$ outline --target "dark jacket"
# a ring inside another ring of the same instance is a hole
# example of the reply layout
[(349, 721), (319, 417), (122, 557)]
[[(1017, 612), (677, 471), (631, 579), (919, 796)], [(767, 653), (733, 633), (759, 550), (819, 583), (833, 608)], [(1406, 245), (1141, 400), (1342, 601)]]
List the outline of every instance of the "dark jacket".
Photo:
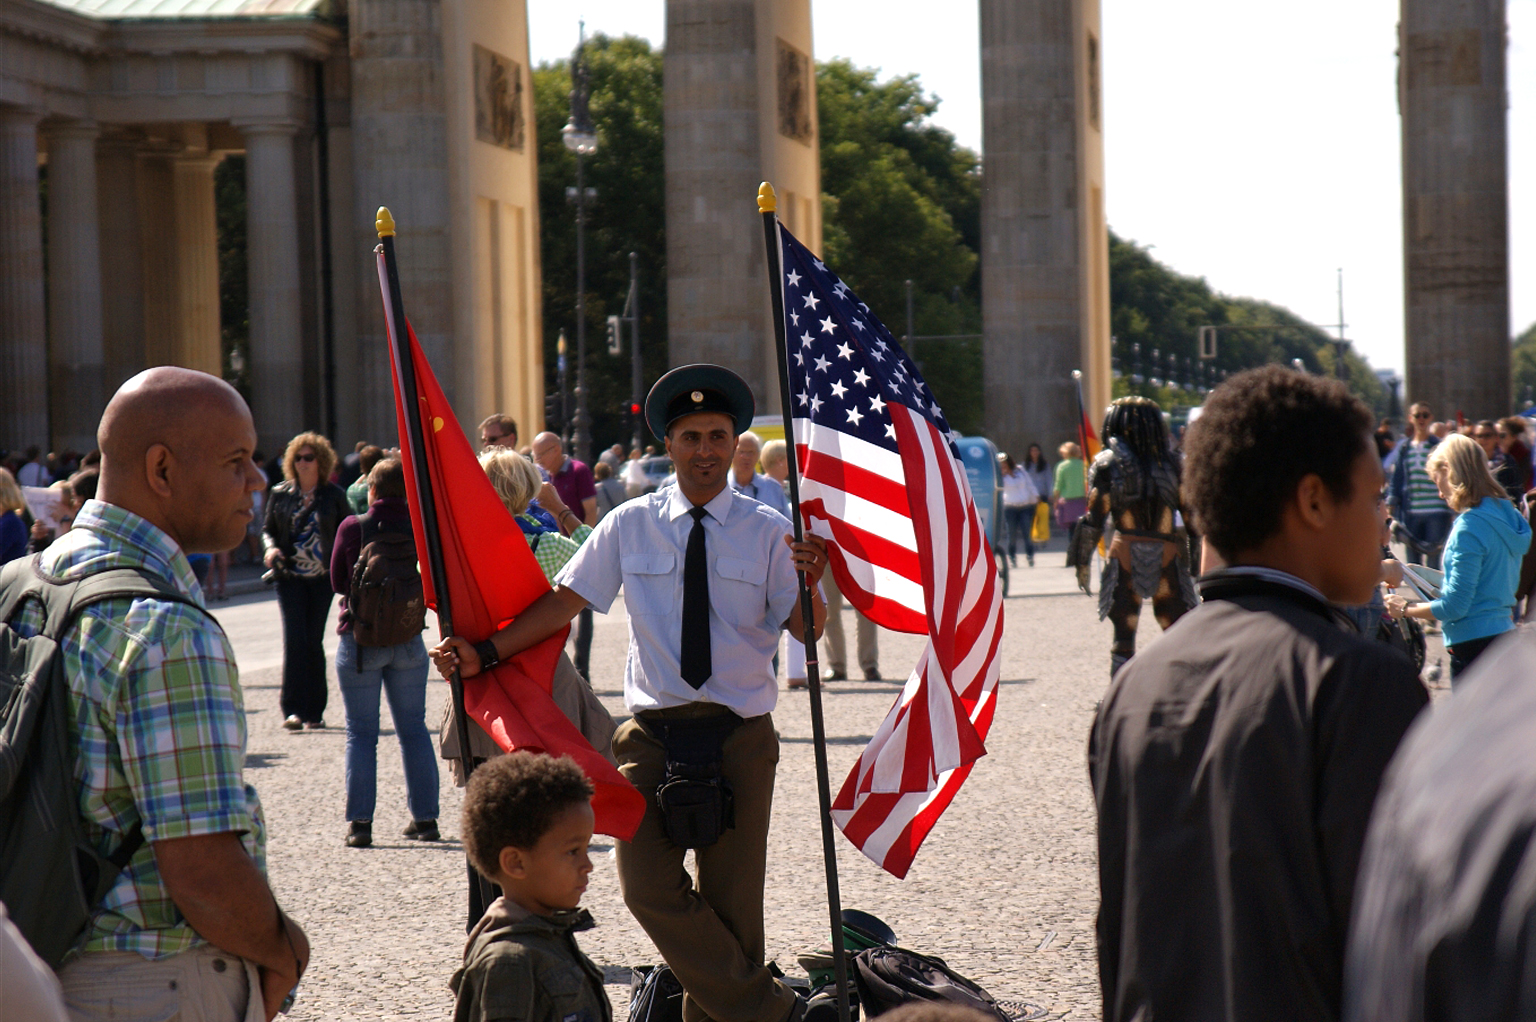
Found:
[(590, 913), (580, 909), (546, 917), (532, 914), (504, 896), (494, 901), (469, 935), (463, 965), (449, 981), (456, 996), (453, 1022), (612, 1022), (612, 1012), (603, 987), (603, 973), (576, 945), (574, 933), (594, 926)]
[(1353, 1022), (1406, 1022), (1432, 1019), (1459, 1022), (1513, 1022), (1530, 1019), (1536, 999), (1536, 971), (1531, 970), (1531, 948), (1536, 945), (1536, 885), (1531, 884), (1531, 864), (1536, 857), (1536, 690), (1536, 638), (1524, 633), (1502, 640), (1479, 660), (1452, 698), (1442, 700), (1412, 728), (1384, 781), (1362, 855), (1346, 974), (1346, 1017)]
[(1119, 671), (1102, 703), (1090, 737), (1089, 766), (1097, 809), (1101, 902), (1097, 925), (1104, 1022), (1150, 1019), (1208, 1022), (1330, 1022), (1340, 1016), (1344, 949), (1361, 846), (1380, 778), (1404, 733), (1428, 698), (1411, 665), (1400, 653), (1345, 630), (1327, 605), (1297, 587), (1217, 571), (1201, 580), (1205, 601)]
[[(302, 496), (296, 481), (286, 480), (270, 490), (266, 504), (263, 529), (264, 548), (278, 548), (285, 558), (293, 555), (294, 551), (291, 532), (294, 516), (300, 506)], [(345, 494), (340, 487), (327, 482), (318, 485), (315, 491), (316, 526), (323, 543), (323, 562), (329, 564), (337, 531), (342, 521), (352, 513)]]

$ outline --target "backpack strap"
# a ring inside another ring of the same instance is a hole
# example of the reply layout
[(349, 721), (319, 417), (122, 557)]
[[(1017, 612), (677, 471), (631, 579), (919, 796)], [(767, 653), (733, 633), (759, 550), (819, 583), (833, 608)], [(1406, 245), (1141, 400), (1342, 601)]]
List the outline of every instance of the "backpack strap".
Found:
[[(43, 603), (45, 615), (43, 634), (57, 642), (72, 628), (83, 611), (96, 604), (118, 599), (153, 598), (184, 604), (198, 610), (222, 632), (222, 628), (212, 614), (166, 580), (142, 568), (132, 567), (108, 569), (75, 579), (65, 579), (50, 575), (41, 568), (42, 554), (10, 562), (0, 574), (0, 623), (9, 621), (21, 600), (32, 596)], [(121, 872), (144, 843), (142, 820), (125, 833), (123, 843), (106, 859)]]

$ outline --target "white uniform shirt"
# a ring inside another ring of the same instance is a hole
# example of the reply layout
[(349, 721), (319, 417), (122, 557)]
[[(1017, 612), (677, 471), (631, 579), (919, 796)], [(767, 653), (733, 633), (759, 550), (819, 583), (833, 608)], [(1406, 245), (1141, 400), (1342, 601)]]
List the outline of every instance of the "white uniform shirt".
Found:
[(705, 507), (706, 556), (709, 572), (711, 676), (697, 691), (680, 677), (683, 571), (688, 538), (693, 526), (691, 503), (676, 486), (648, 494), (615, 508), (596, 527), (554, 581), (578, 593), (597, 611), (606, 614), (622, 584), (630, 623), (630, 643), (623, 690), (628, 711), (667, 708), (700, 701), (724, 705), (743, 717), (754, 717), (773, 710), (778, 689), (771, 665), (783, 624), (790, 616), (798, 595), (791, 551), (783, 539), (792, 530), (786, 517), (726, 485)]

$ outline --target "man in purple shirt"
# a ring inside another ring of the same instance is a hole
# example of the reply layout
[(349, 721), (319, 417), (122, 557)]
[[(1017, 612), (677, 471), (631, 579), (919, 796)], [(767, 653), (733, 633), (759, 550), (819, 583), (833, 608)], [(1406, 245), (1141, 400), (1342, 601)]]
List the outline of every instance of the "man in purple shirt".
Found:
[[(567, 508), (578, 515), (584, 524), (595, 526), (597, 522), (596, 487), (592, 472), (586, 464), (566, 455), (559, 437), (552, 432), (542, 432), (534, 438), (532, 445), (533, 460), (544, 472)], [(578, 671), (590, 681), (589, 662), (593, 623), (592, 610), (588, 607), (579, 612), (575, 634), (575, 653), (573, 660)]]

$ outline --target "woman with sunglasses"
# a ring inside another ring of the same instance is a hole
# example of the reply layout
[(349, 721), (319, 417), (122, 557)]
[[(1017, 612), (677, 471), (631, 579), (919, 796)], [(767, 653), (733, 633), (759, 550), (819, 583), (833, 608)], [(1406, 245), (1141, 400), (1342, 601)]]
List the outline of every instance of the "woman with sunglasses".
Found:
[(284, 637), (284, 663), (280, 702), (287, 730), (323, 729), (327, 695), (324, 631), (333, 596), (328, 569), (338, 527), (351, 513), (344, 490), (329, 481), (337, 459), (328, 440), (315, 432), (301, 433), (289, 442), (282, 460), (284, 481), (273, 488), (267, 502), (263, 531), (267, 577), (276, 583)]

